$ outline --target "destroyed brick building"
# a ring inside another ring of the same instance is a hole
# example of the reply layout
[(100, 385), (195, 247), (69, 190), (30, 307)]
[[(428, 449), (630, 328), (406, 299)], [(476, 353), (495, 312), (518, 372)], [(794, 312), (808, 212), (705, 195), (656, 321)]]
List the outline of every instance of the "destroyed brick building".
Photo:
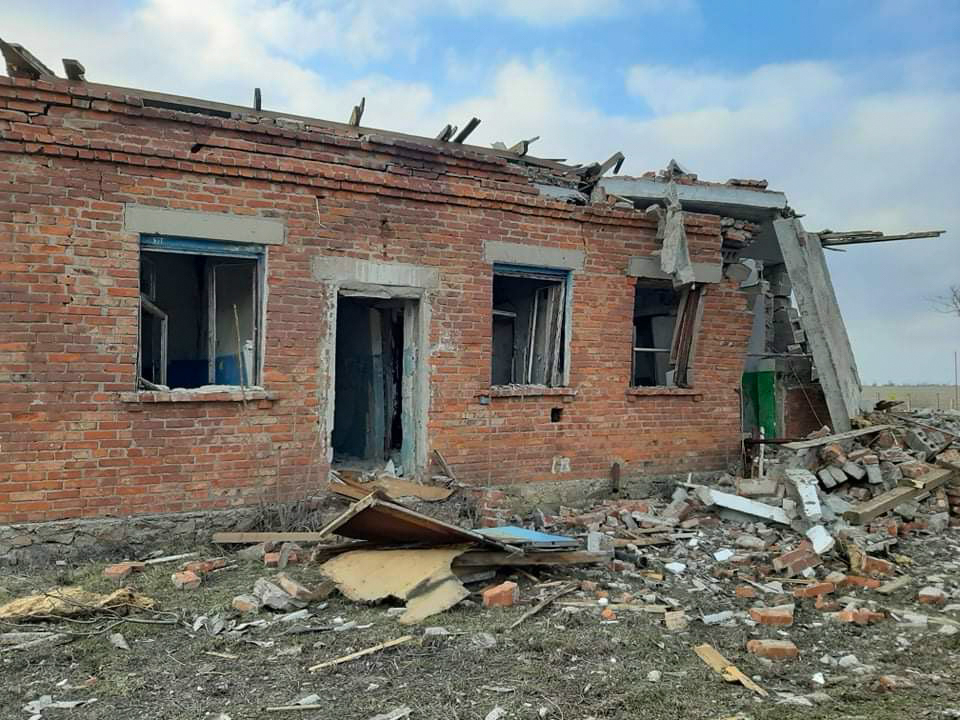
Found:
[(639, 478), (723, 470), (741, 463), (744, 433), (797, 436), (826, 424), (843, 431), (858, 410), (860, 383), (821, 250), (830, 239), (804, 232), (782, 194), (757, 181), (702, 182), (678, 165), (640, 177), (605, 176), (623, 157), (584, 167), (530, 156), (525, 142), (508, 149), (466, 145), (475, 122), (428, 139), (361, 126), (362, 105), (347, 124), (213, 102), (89, 83), (75, 62), (61, 80), (19, 46), (3, 45), (9, 77), (0, 78), (0, 235), (3, 239), (0, 303), (0, 522), (12, 523), (215, 509), (302, 498), (324, 480), (332, 464), (394, 462), (407, 477), (430, 477), (438, 450), (460, 482), (479, 487), (521, 485), (578, 490)]

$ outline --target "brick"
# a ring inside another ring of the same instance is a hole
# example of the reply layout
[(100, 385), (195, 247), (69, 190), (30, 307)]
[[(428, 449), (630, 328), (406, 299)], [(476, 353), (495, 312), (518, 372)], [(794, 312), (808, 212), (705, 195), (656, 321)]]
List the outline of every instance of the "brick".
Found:
[(118, 581), (126, 578), (134, 572), (141, 572), (145, 566), (143, 562), (124, 562), (109, 566), (103, 570), (103, 577), (112, 580)]
[(922, 477), (930, 472), (930, 467), (923, 463), (913, 461), (898, 465), (903, 477), (910, 479), (917, 479)]
[(494, 587), (485, 590), (482, 595), (484, 608), (499, 607), (509, 607), (515, 604), (519, 599), (519, 588), (516, 582), (507, 581)]
[(601, 618), (606, 621), (611, 621), (616, 620), (617, 616), (615, 612), (609, 607), (604, 607), (600, 614)]
[(881, 621), (887, 616), (884, 613), (871, 611), (867, 609), (854, 609), (850, 610), (843, 610), (833, 613), (831, 617), (836, 621), (847, 623), (854, 623), (860, 625), (866, 625)]
[(298, 600), (309, 602), (319, 599), (315, 591), (308, 588), (295, 580), (285, 573), (278, 573), (272, 580), (291, 596)]
[(878, 579), (854, 575), (848, 575), (844, 584), (860, 587), (867, 589), (875, 589), (881, 586), (883, 582)]
[(736, 597), (741, 598), (753, 598), (757, 597), (757, 590), (751, 586), (747, 585), (742, 585), (735, 588), (735, 593)]
[(794, 659), (798, 657), (798, 649), (793, 642), (785, 640), (767, 640), (753, 639), (748, 641), (747, 646), (747, 651), (752, 654), (772, 660), (787, 659)]
[(862, 569), (863, 572), (869, 575), (889, 575), (893, 574), (895, 570), (895, 566), (891, 562), (868, 555), (864, 557), (864, 563)]
[(806, 598), (817, 597), (834, 592), (835, 588), (834, 583), (823, 582), (796, 589), (793, 594), (795, 598)]
[(201, 577), (192, 571), (184, 570), (173, 574), (171, 578), (174, 585), (177, 589), (195, 589), (199, 587), (201, 583)]
[(794, 605), (782, 605), (768, 608), (751, 608), (749, 612), (751, 619), (759, 624), (777, 626), (789, 626), (793, 624), (794, 618)]
[(811, 548), (808, 543), (794, 550), (783, 554), (773, 560), (773, 568), (778, 571), (783, 571), (789, 577), (800, 574), (806, 569), (818, 566), (821, 562), (820, 558)]

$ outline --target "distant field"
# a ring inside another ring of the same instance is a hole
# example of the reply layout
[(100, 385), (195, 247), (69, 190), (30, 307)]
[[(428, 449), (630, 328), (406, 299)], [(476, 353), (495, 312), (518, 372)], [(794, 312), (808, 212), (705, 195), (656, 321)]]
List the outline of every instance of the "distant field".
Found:
[(865, 408), (871, 408), (879, 400), (902, 400), (911, 409), (924, 408), (943, 409), (956, 408), (955, 390), (952, 385), (893, 386), (892, 386), (882, 385), (878, 386), (863, 386), (862, 403)]

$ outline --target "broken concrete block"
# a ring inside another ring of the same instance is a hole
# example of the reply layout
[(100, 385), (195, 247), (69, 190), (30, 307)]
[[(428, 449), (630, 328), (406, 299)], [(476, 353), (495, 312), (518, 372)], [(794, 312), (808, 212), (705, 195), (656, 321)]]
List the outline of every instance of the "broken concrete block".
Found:
[(828, 470), (832, 475), (836, 484), (840, 484), (845, 483), (848, 479), (848, 477), (844, 471), (839, 467), (833, 466), (829, 466)]
[(752, 620), (760, 624), (776, 626), (788, 626), (793, 625), (795, 605), (791, 604), (762, 608), (750, 608), (749, 613)]
[(767, 544), (764, 540), (755, 536), (745, 534), (737, 537), (734, 543), (739, 547), (747, 549), (761, 551), (765, 549)]
[(848, 460), (847, 462), (843, 464), (842, 469), (844, 473), (855, 480), (862, 480), (866, 475), (866, 470), (858, 464)]
[(729, 610), (702, 616), (701, 620), (704, 624), (709, 625), (719, 624), (730, 621), (734, 618), (734, 613)]
[(146, 565), (141, 562), (128, 561), (109, 566), (103, 570), (103, 577), (111, 580), (118, 581), (124, 579), (134, 572), (141, 572)]
[(710, 489), (705, 487), (698, 488), (698, 494), (705, 505), (713, 505), (786, 525), (790, 523), (789, 519), (782, 508), (762, 503), (739, 496)]
[(823, 484), (825, 488), (830, 489), (836, 487), (837, 483), (830, 469), (829, 468), (825, 468), (818, 471), (817, 476)]
[(801, 469), (787, 469), (785, 472), (786, 478), (799, 503), (801, 514), (811, 522), (819, 522), (822, 518), (822, 512), (819, 499), (817, 478), (807, 470)]
[(779, 484), (776, 480), (766, 478), (752, 479), (738, 478), (736, 482), (737, 494), (744, 497), (753, 497), (772, 496), (777, 495)]
[(614, 545), (613, 540), (609, 535), (599, 532), (590, 532), (587, 536), (587, 550), (590, 552), (599, 552), (613, 548)]
[(247, 594), (240, 594), (242, 595), (235, 596), (232, 601), (232, 607), (236, 610), (243, 613), (249, 613), (259, 611), (261, 604), (260, 600), (256, 596)]
[(688, 624), (688, 619), (683, 610), (677, 610), (675, 611), (668, 611), (664, 613), (664, 621), (666, 629), (670, 631), (676, 631), (685, 629)]
[(187, 570), (175, 573), (171, 577), (172, 582), (177, 589), (195, 589), (199, 587), (201, 583), (201, 577), (192, 571)]
[(297, 600), (277, 585), (265, 578), (259, 578), (256, 582), (253, 589), (253, 594), (260, 599), (262, 605), (275, 610), (282, 611), (290, 611), (302, 607), (305, 603)]
[(815, 525), (808, 530), (805, 534), (810, 541), (814, 552), (820, 556), (830, 551), (835, 545), (835, 540), (822, 525)]
[(947, 598), (946, 594), (943, 589), (933, 586), (928, 586), (921, 589), (918, 593), (917, 601), (923, 604), (937, 605), (941, 605), (945, 603)]
[(516, 582), (507, 581), (494, 587), (485, 590), (482, 595), (483, 599), (483, 605), (485, 608), (496, 607), (509, 607), (515, 604), (519, 599), (519, 588)]
[(237, 557), (247, 560), (262, 561), (265, 551), (263, 542), (258, 544), (243, 548), (236, 553)]
[(865, 464), (868, 482), (875, 485), (883, 483), (883, 474), (879, 464)]
[(798, 657), (798, 650), (796, 646), (793, 642), (785, 640), (766, 640), (754, 639), (747, 642), (747, 652), (769, 659), (792, 659)]

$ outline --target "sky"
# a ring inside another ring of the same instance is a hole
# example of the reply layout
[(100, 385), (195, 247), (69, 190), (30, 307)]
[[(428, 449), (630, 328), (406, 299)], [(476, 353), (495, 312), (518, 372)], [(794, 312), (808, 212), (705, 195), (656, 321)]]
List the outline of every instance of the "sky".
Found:
[(943, 238), (861, 246), (829, 253), (828, 262), (864, 383), (954, 383), (954, 352), (960, 350), (960, 318), (936, 311), (934, 298), (960, 282), (960, 2), (953, 0), (776, 0), (345, 0), (159, 0), (79, 2), (36, 0), (4, 8), (2, 38), (22, 44), (57, 71), (64, 56), (82, 61), (88, 80), (249, 105), (256, 87), (262, 88), (264, 109), (344, 121), (362, 96), (367, 97), (363, 125), (434, 136), (447, 122), (461, 126), (474, 114), (483, 121), (469, 141), (479, 146), (540, 136), (530, 154), (579, 162), (602, 161), (618, 150), (627, 156), (621, 173), (636, 175), (665, 167), (672, 157), (702, 179), (763, 178), (786, 195), (809, 231), (878, 229), (889, 233), (946, 228)]

